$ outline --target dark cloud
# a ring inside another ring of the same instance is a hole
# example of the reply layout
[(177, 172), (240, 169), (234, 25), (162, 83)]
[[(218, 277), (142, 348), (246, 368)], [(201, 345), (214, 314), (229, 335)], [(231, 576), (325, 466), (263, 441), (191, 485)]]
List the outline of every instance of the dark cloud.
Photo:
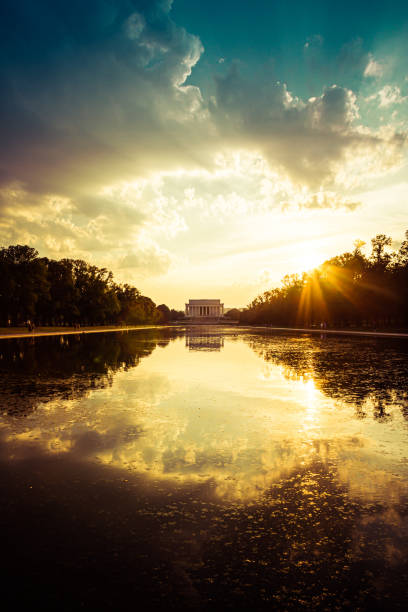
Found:
[(128, 0), (57, 3), (43, 1), (35, 2), (3, 2), (0, 24), (0, 48), (3, 60), (0, 75), (0, 84), (3, 94), (0, 102), (2, 149), (3, 153), (0, 162), (0, 179), (2, 183), (21, 182), (33, 190), (71, 193), (83, 186), (99, 184), (102, 177), (111, 179), (133, 175), (142, 168), (150, 170), (164, 160), (170, 166), (175, 156), (188, 162), (186, 139), (182, 138), (183, 125), (200, 102), (199, 90), (191, 87), (181, 87), (202, 50), (200, 40), (173, 23), (168, 14), (170, 2)]

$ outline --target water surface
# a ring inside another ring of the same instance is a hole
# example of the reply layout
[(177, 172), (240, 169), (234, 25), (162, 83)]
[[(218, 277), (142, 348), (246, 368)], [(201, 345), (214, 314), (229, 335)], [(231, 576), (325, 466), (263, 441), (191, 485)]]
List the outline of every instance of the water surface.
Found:
[[(119, 334), (82, 335), (31, 340), (4, 340), (0, 342), (1, 405), (1, 482), (4, 501), (1, 522), (11, 537), (3, 558), (3, 576), (21, 576), (27, 588), (17, 595), (25, 601), (39, 601), (50, 608), (80, 609), (80, 605), (117, 610), (133, 601), (143, 602), (143, 608), (242, 609), (380, 609), (404, 607), (407, 583), (408, 511), (408, 343), (392, 339), (259, 334), (246, 330), (194, 327), (186, 330), (150, 330)], [(11, 586), (5, 591), (12, 602), (16, 591)]]

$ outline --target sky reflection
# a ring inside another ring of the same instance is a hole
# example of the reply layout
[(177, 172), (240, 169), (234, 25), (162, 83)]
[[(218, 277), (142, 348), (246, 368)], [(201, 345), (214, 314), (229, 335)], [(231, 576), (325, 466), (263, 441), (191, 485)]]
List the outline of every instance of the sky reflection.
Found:
[[(283, 356), (289, 342), (292, 350), (315, 355), (318, 348), (311, 340), (268, 339), (234, 333), (210, 333), (206, 331), (172, 339), (151, 350), (135, 367), (110, 370), (109, 384), (94, 385), (80, 396), (72, 398), (45, 398), (23, 419), (13, 416), (3, 416), (1, 427), (10, 455), (15, 455), (17, 446), (35, 444), (48, 453), (69, 453), (82, 461), (97, 462), (172, 482), (211, 482), (214, 494), (218, 499), (246, 502), (260, 498), (270, 487), (317, 462), (336, 471), (339, 479), (348, 489), (350, 494), (366, 500), (389, 500), (406, 491), (407, 463), (405, 458), (408, 439), (407, 425), (401, 409), (401, 399), (385, 406), (389, 419), (361, 419), (349, 398), (330, 397), (325, 391), (325, 381), (308, 359), (306, 368), (294, 368), (268, 359), (262, 349), (266, 346)], [(379, 401), (374, 392), (365, 402), (364, 406)], [(331, 351), (335, 350), (338, 341), (332, 340)], [(362, 379), (368, 374), (362, 370), (358, 373)], [(143, 335), (135, 337), (140, 346)]]

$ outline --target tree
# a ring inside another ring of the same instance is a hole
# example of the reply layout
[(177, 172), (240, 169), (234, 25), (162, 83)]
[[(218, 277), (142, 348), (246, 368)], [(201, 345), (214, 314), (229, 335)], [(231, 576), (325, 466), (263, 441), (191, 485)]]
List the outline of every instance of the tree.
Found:
[(171, 320), (181, 320), (185, 319), (185, 312), (181, 310), (179, 310), (171, 309), (170, 314), (171, 312)]
[(150, 298), (141, 295), (139, 290), (129, 285), (120, 286), (114, 283), (112, 273), (105, 268), (100, 268), (81, 260), (63, 259), (58, 261), (38, 257), (38, 252), (31, 246), (14, 245), (0, 249), (0, 321), (3, 325), (20, 323), (30, 319), (43, 324), (72, 324), (78, 322), (85, 324), (103, 324), (121, 322), (153, 323), (160, 320), (161, 315)]
[(46, 299), (49, 293), (49, 283), (47, 279), (47, 270), (44, 261), (38, 258), (38, 253), (33, 247), (18, 245), (0, 249), (0, 271), (2, 280), (0, 297), (1, 305), (0, 309), (4, 325), (10, 319), (15, 324), (31, 319), (35, 319), (37, 302), (41, 299)]
[(157, 306), (157, 310), (158, 310), (161, 316), (161, 322), (165, 323), (171, 320), (171, 312), (168, 306), (164, 304), (160, 304), (162, 305)]
[(255, 298), (241, 315), (241, 321), (248, 323), (267, 323), (290, 326), (295, 323), (304, 326), (319, 324), (322, 320), (334, 326), (366, 325), (377, 326), (408, 325), (408, 231), (398, 252), (394, 253), (385, 250), (392, 244), (391, 238), (381, 233), (372, 239), (372, 251), (369, 259), (362, 253), (363, 241), (355, 241), (353, 252), (347, 252), (332, 258), (310, 273), (301, 275), (288, 275), (283, 278), (281, 286), (270, 290)]
[(80, 320), (80, 312), (78, 306), (78, 291), (75, 285), (74, 268), (73, 261), (69, 259), (63, 259), (59, 261), (44, 259), (43, 260), (47, 268), (47, 277), (50, 284), (49, 296), (39, 302), (39, 310), (43, 319), (44, 323), (59, 325), (62, 324), (69, 324), (71, 325)]
[(372, 251), (370, 259), (376, 268), (380, 268), (385, 269), (389, 263), (391, 259), (391, 255), (385, 251), (385, 247), (391, 245), (392, 241), (390, 237), (388, 237), (384, 234), (379, 234), (371, 240), (372, 246)]
[(238, 309), (234, 308), (226, 312), (225, 317), (232, 320), (239, 320), (240, 316), (240, 312)]

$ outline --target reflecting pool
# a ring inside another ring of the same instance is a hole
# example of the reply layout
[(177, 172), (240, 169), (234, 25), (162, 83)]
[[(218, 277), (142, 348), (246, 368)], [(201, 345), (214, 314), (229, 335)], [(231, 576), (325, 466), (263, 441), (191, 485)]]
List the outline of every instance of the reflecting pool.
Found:
[(0, 341), (0, 439), (1, 525), (8, 535), (1, 562), (5, 599), (11, 603), (35, 603), (49, 609), (120, 609), (138, 604), (143, 609), (312, 609), (343, 610), (404, 609), (408, 582), (408, 344), (406, 340), (260, 333), (243, 328), (194, 327)]

